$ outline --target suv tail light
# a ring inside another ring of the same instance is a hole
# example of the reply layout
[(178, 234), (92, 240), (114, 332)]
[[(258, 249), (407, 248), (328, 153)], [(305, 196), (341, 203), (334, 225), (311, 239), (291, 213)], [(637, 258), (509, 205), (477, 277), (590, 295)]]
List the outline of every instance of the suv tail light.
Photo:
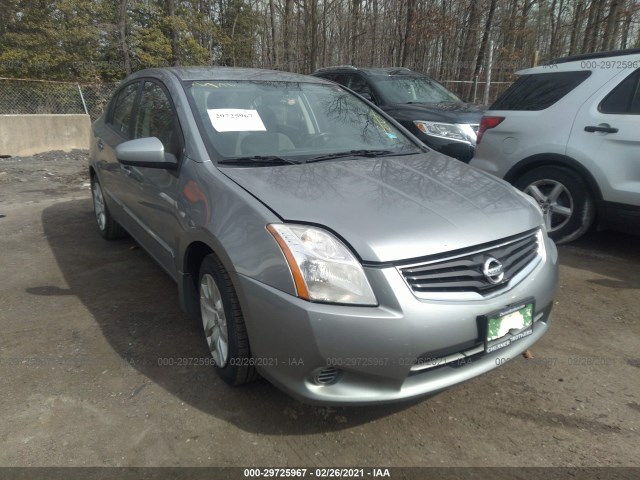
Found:
[(479, 144), (485, 131), (494, 128), (504, 121), (506, 117), (494, 116), (483, 116), (480, 123), (479, 130), (478, 130), (476, 143)]

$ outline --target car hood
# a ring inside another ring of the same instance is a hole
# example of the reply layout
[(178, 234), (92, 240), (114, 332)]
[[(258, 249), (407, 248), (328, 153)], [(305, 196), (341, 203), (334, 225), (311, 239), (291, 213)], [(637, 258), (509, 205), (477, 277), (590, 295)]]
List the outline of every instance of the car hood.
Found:
[(433, 152), (418, 155), (329, 161), (318, 163), (269, 167), (226, 167), (221, 169), (226, 175), (262, 202), (286, 222), (322, 225), (331, 230), (350, 244), (362, 261), (369, 262), (387, 262), (400, 261), (473, 246), (523, 232), (541, 225), (542, 221), (539, 211), (507, 183), (449, 157)]
[(406, 120), (424, 120), (464, 124), (479, 124), (482, 116), (486, 108), (478, 105), (465, 103), (439, 103), (435, 104), (423, 103), (418, 103), (414, 104), (395, 104), (382, 107), (386, 112), (395, 118)]

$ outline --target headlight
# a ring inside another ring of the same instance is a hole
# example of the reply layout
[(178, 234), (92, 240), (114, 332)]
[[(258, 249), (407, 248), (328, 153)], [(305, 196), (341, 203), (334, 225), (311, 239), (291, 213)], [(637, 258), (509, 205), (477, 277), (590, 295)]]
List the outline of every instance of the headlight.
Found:
[[(431, 136), (471, 144), (469, 136), (469, 132), (465, 132), (462, 126), (455, 124), (426, 121), (414, 121), (414, 123), (419, 130), (423, 133)], [(473, 130), (469, 127), (474, 136)]]
[(541, 258), (543, 262), (546, 261), (545, 235), (541, 227), (536, 233), (536, 236), (538, 244), (538, 253)]
[(282, 250), (288, 263), (293, 276), (298, 296), (313, 301), (366, 305), (376, 305), (377, 301), (360, 263), (344, 245), (343, 243), (330, 233), (319, 228), (300, 225), (271, 224), (266, 227), (274, 237)]

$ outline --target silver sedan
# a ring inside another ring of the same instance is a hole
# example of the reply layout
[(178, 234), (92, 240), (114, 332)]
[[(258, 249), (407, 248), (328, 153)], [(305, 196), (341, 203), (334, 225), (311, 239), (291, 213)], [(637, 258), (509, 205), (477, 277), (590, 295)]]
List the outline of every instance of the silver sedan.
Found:
[(273, 71), (221, 68), (147, 69), (126, 78), (93, 128), (89, 169), (98, 228), (107, 240), (130, 234), (177, 282), (184, 312), (201, 320), (213, 367), (224, 381), (235, 386), (262, 376), (303, 402), (340, 405), (392, 402), (432, 393), (492, 370), (529, 348), (548, 330), (557, 276), (557, 250), (547, 235), (537, 204), (501, 180), (427, 148), (390, 117), (345, 88), (322, 79)]

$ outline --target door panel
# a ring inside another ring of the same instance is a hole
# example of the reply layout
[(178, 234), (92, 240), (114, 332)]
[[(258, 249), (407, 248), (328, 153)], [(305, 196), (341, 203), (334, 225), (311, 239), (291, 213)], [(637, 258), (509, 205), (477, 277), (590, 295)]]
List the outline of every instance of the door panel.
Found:
[[(143, 231), (143, 238), (138, 239), (144, 246), (171, 275), (175, 276), (175, 254), (178, 242), (180, 223), (177, 210), (177, 201), (179, 189), (178, 170), (168, 170), (155, 168), (127, 167), (129, 171), (127, 175), (128, 197), (132, 199), (128, 206), (135, 221)], [(134, 138), (156, 137), (163, 143), (166, 153), (170, 153), (180, 160), (183, 142), (175, 110), (166, 91), (157, 83), (146, 80), (143, 85), (133, 133)]]
[(640, 206), (640, 133), (640, 69), (631, 73), (623, 70), (588, 100), (579, 110), (574, 123), (569, 144), (574, 151), (568, 151), (569, 155), (573, 156), (584, 164), (593, 173), (601, 187), (604, 201)]

